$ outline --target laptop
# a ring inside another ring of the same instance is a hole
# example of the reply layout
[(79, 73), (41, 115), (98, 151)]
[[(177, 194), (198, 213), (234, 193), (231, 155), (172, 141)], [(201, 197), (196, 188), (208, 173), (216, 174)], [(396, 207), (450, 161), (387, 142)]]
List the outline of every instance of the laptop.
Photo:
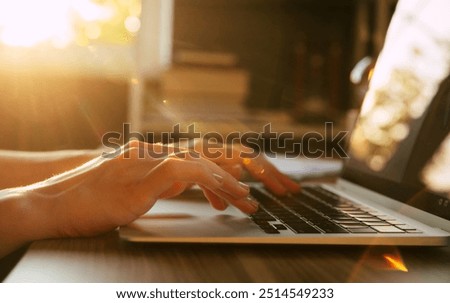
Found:
[[(213, 209), (202, 195), (195, 189), (177, 198), (158, 201), (149, 212), (129, 225), (120, 227), (119, 233), (122, 240), (135, 242), (194, 243), (297, 244), (430, 246), (448, 246), (450, 237), (450, 204), (449, 193), (430, 190), (424, 184), (424, 173), (432, 158), (442, 147), (442, 142), (449, 136), (450, 120), (450, 82), (449, 77), (442, 85), (422, 117), (408, 122), (408, 134), (403, 140), (399, 140), (390, 154), (365, 139), (357, 138), (358, 133), (354, 130), (348, 149), (350, 158), (344, 161), (342, 172), (335, 183), (309, 183), (303, 185), (301, 193), (278, 197), (269, 192), (261, 183), (251, 183), (251, 195), (261, 204), (259, 209), (254, 215), (247, 215), (232, 207), (222, 212)], [(363, 122), (359, 118), (355, 129)], [(379, 156), (388, 154), (388, 159)]]

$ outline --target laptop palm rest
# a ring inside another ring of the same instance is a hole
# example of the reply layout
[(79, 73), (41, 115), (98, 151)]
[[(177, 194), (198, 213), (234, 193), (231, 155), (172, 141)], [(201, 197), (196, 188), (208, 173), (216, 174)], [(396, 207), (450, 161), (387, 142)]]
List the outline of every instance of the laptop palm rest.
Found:
[(129, 225), (121, 228), (120, 232), (122, 238), (134, 241), (147, 241), (152, 238), (159, 242), (178, 242), (177, 240), (185, 242), (190, 240), (196, 243), (201, 238), (242, 237), (247, 237), (261, 233), (258, 227), (252, 224), (248, 216), (231, 206), (224, 211), (218, 211), (209, 206), (209, 202), (205, 198), (201, 199), (180, 198), (176, 199), (159, 200), (149, 212)]

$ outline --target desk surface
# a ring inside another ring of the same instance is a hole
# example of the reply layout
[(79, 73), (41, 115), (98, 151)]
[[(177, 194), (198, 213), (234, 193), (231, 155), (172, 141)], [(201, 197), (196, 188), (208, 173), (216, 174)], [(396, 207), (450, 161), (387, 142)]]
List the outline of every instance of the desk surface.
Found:
[[(240, 245), (197, 245), (149, 244), (129, 243), (119, 240), (117, 232), (112, 232), (99, 237), (82, 239), (63, 239), (34, 242), (4, 282), (450, 282), (450, 247), (439, 248), (433, 247), (401, 247), (325, 246), (262, 246)], [(395, 269), (384, 256), (394, 257), (402, 261), (408, 271), (403, 268)]]

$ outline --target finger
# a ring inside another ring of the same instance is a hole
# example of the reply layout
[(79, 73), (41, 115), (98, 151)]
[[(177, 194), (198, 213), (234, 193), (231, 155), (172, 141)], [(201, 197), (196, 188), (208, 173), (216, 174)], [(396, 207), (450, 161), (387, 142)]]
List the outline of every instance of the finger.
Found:
[(204, 187), (201, 186), (202, 190), (203, 191), (205, 196), (208, 200), (213, 208), (217, 209), (218, 210), (224, 210), (228, 207), (228, 203), (208, 189)]
[(220, 197), (227, 196), (230, 203), (245, 212), (249, 213), (256, 210), (253, 202), (245, 200), (248, 195), (248, 189), (235, 179), (229, 174), (213, 163), (201, 158), (195, 160), (188, 160), (170, 157), (163, 161), (150, 172), (145, 181), (141, 183), (145, 187), (154, 189), (153, 196), (149, 199), (154, 200), (159, 198), (160, 194), (168, 190), (174, 182), (179, 181), (198, 184), (208, 189)]
[[(205, 195), (213, 207), (218, 210), (225, 210), (230, 203), (245, 213), (251, 214), (257, 211), (259, 207), (259, 203), (250, 196), (246, 196), (244, 199), (233, 200), (233, 198), (224, 198), (221, 194), (217, 195), (217, 194), (207, 189), (204, 190)], [(226, 201), (230, 201), (229, 203)]]
[(161, 194), (159, 198), (165, 198), (165, 199), (174, 197), (179, 195), (186, 190), (186, 188), (190, 185), (184, 182), (174, 182), (172, 186), (166, 191)]
[(287, 194), (288, 192), (295, 193), (300, 191), (300, 185), (290, 179), (290, 178), (276, 170), (273, 171), (269, 170), (269, 172), (265, 173), (260, 177), (262, 181), (266, 186), (270, 190), (274, 193), (282, 196)]
[[(216, 203), (225, 203), (226, 206), (231, 204), (239, 209), (245, 213), (250, 214), (256, 212), (259, 207), (259, 203), (255, 200), (249, 195), (242, 198), (237, 199), (232, 197), (227, 193), (220, 190), (212, 192), (210, 193), (214, 196), (207, 196), (207, 198), (211, 198), (214, 200), (208, 200), (211, 202)], [(216, 201), (219, 200), (220, 202)]]
[(272, 173), (274, 174), (276, 179), (286, 188), (287, 188), (289, 192), (294, 193), (296, 193), (300, 191), (301, 189), (301, 185), (297, 182), (293, 180), (288, 176), (280, 172), (279, 170), (275, 169), (276, 170)]
[(236, 179), (238, 180), (241, 178), (243, 171), (243, 169), (241, 165), (239, 164), (235, 164), (231, 165), (225, 164), (227, 165), (219, 165), (219, 166), (230, 174)]
[(257, 174), (253, 174), (254, 178), (260, 181), (273, 193), (277, 195), (282, 196), (286, 195), (288, 192), (287, 188), (276, 178), (270, 174), (266, 169), (264, 172)]
[(254, 213), (258, 210), (259, 206), (259, 204), (253, 197), (249, 196), (246, 197), (238, 200), (234, 200), (230, 201), (230, 203), (245, 213), (250, 214)]
[(249, 158), (245, 158), (242, 160), (243, 166), (247, 169), (251, 176), (260, 181), (264, 183), (266, 187), (274, 193), (278, 195), (284, 195), (290, 192), (298, 192), (300, 188), (299, 184), (298, 184), (282, 173), (278, 169), (265, 159), (258, 157), (253, 159)]
[(190, 151), (185, 151), (171, 155), (171, 156), (177, 159), (181, 159), (185, 161), (191, 161), (196, 162), (206, 167), (213, 173), (215, 178), (221, 182), (221, 187), (214, 191), (222, 197), (227, 200), (234, 199), (239, 199), (249, 194), (249, 186), (241, 182), (240, 182), (229, 173), (225, 170), (210, 160), (199, 157), (199, 154), (193, 153)]

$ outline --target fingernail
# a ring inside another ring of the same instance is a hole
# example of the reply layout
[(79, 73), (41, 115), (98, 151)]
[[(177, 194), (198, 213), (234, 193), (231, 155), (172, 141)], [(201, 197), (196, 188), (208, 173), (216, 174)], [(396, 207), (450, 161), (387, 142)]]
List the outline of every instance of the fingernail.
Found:
[(213, 177), (220, 183), (222, 184), (223, 182), (223, 177), (221, 175), (214, 173), (213, 172)]
[(251, 196), (247, 196), (246, 198), (246, 202), (252, 206), (255, 210), (259, 208), (259, 203)]
[(239, 184), (241, 187), (242, 188), (248, 191), (249, 189), (249, 185), (245, 183), (241, 182), (239, 182)]

